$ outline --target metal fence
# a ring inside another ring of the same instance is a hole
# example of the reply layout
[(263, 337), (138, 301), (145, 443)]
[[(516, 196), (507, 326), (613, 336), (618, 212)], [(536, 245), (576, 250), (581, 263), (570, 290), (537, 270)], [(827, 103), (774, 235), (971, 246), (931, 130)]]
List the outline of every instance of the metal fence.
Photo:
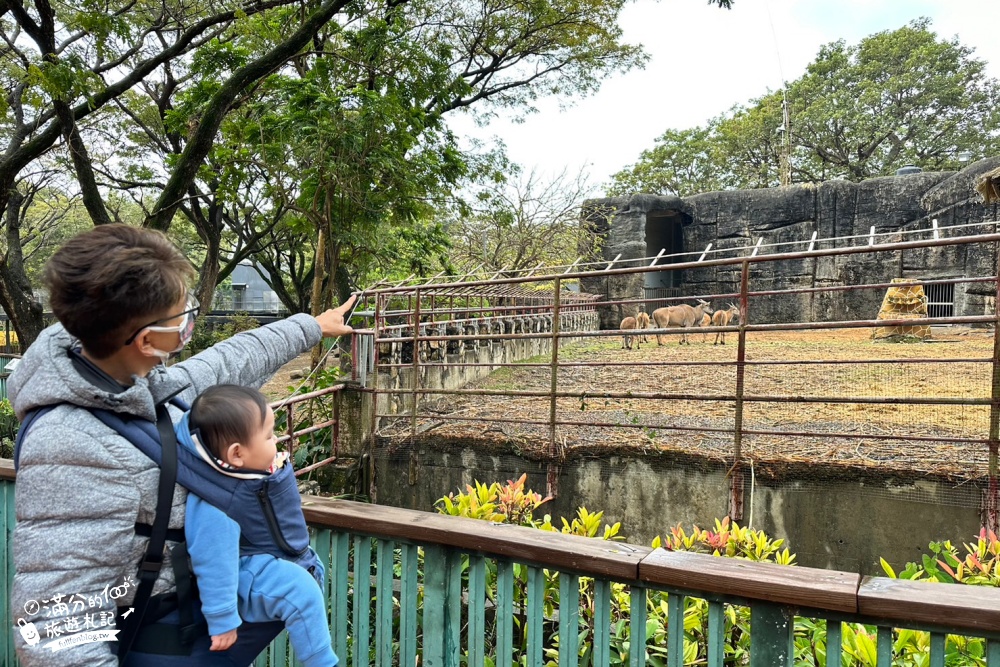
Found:
[[(615, 301), (566, 291), (566, 282), (595, 277), (612, 280), (665, 268), (644, 263), (591, 271), (538, 272), (516, 277), (384, 287), (367, 293), (367, 314), (374, 332), (372, 385), (380, 397), (396, 397), (396, 409), (380, 401), (375, 426), (381, 434), (410, 437), (434, 427), (439, 434), (463, 428), (513, 433), (537, 446), (534, 454), (559, 462), (570, 448), (619, 440), (680, 449), (726, 463), (731, 484), (730, 517), (742, 518), (744, 478), (756, 462), (814, 462), (916, 472), (985, 485), (982, 509), (986, 524), (995, 530), (998, 522), (998, 446), (1000, 442), (1000, 341), (995, 304), (1000, 290), (995, 270), (997, 234), (961, 235), (962, 230), (935, 229), (932, 237), (900, 242), (898, 233), (880, 243), (874, 233), (859, 245), (811, 243), (808, 250), (763, 255), (750, 246), (740, 256), (712, 258), (706, 251), (696, 260), (672, 263), (669, 270), (712, 271), (734, 277), (733, 291), (659, 298), (659, 302), (676, 305), (697, 299), (738, 305), (740, 316), (728, 325), (698, 329), (656, 325), (642, 333), (664, 344), (644, 353), (619, 349), (618, 340), (635, 331), (565, 329), (575, 315), (607, 307), (635, 313), (647, 295)], [(791, 262), (814, 274), (817, 261), (846, 261), (864, 255), (869, 262), (902, 268), (902, 254), (927, 251), (979, 257), (980, 275), (914, 280), (924, 289), (931, 312), (920, 316), (876, 317), (883, 294), (895, 284), (886, 277), (849, 284), (830, 281), (803, 286), (775, 280), (776, 265)], [(545, 356), (525, 360), (472, 359), (469, 350), (527, 340), (546, 341)], [(945, 345), (869, 345), (869, 332), (895, 327), (908, 331), (928, 326)], [(472, 367), (493, 371), (492, 379), (457, 388), (436, 387), (422, 379), (432, 369), (459, 369)], [(840, 303), (831, 319), (782, 317), (781, 303), (798, 300), (816, 304)], [(717, 336), (729, 335), (727, 347), (706, 344)], [(678, 347), (679, 337), (689, 337), (695, 344)], [(957, 309), (956, 294), (964, 294), (964, 310)], [(378, 381), (392, 375), (395, 385)]]

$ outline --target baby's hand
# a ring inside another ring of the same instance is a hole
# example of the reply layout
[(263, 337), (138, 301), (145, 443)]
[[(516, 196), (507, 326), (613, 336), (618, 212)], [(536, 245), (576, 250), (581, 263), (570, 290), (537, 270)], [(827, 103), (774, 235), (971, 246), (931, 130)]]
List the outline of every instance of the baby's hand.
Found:
[(237, 628), (220, 635), (213, 635), (210, 648), (211, 651), (224, 651), (230, 648), (235, 642), (237, 638)]

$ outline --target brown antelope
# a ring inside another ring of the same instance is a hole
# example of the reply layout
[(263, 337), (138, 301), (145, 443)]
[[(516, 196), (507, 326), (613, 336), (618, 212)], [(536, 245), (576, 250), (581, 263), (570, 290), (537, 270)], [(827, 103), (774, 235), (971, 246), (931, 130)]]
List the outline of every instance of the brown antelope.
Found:
[[(699, 324), (704, 316), (712, 312), (709, 302), (699, 300), (698, 306), (683, 304), (656, 309), (651, 315), (657, 329), (672, 327), (691, 328)], [(687, 339), (687, 332), (681, 334), (680, 344), (691, 344)], [(658, 346), (663, 344), (661, 334), (656, 334)]]
[[(632, 349), (632, 342), (635, 338), (636, 348), (638, 351), (639, 347), (639, 335), (624, 334), (623, 336), (622, 349)], [(621, 321), (619, 329), (624, 330), (635, 330), (637, 327), (637, 321), (635, 317), (626, 317)]]
[[(706, 327), (711, 326), (712, 320), (713, 315), (709, 314), (705, 314), (700, 321), (699, 326), (703, 328)], [(707, 342), (707, 333), (702, 333), (702, 341), (703, 343)]]
[[(642, 330), (649, 329), (651, 325), (650, 316), (641, 310), (636, 317), (637, 323), (637, 329)], [(648, 342), (648, 337), (643, 333), (640, 337), (641, 342), (645, 343)]]
[[(726, 309), (715, 311), (711, 317), (711, 324), (714, 326), (729, 326), (731, 321), (735, 318), (738, 322), (741, 316), (740, 307), (730, 303)], [(721, 344), (725, 346), (725, 332), (717, 332), (715, 341), (713, 345), (718, 344), (720, 335), (721, 335)]]

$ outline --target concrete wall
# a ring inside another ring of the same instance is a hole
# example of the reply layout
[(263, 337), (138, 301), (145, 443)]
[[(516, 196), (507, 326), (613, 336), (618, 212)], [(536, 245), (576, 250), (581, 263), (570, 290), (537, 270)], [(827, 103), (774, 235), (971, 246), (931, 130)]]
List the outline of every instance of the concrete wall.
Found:
[[(820, 239), (868, 234), (873, 225), (879, 234), (918, 229), (929, 230), (935, 217), (941, 227), (997, 220), (998, 204), (983, 204), (973, 188), (976, 181), (984, 173), (1000, 165), (1000, 157), (976, 162), (960, 172), (923, 173), (870, 179), (859, 183), (836, 181), (757, 190), (713, 192), (683, 198), (643, 194), (586, 201), (584, 213), (602, 236), (602, 257), (608, 261), (620, 255), (620, 262), (656, 255), (661, 242), (647, 242), (647, 234), (663, 221), (682, 220), (684, 252), (700, 252), (711, 242), (714, 249), (748, 248), (763, 236), (765, 243), (808, 242), (815, 231)], [(898, 277), (936, 279), (992, 275), (996, 257), (993, 247), (957, 246), (895, 252), (808, 259), (751, 265), (750, 290), (779, 290), (879, 283)], [(884, 295), (884, 289), (752, 298), (749, 318), (752, 323), (809, 322), (875, 318)], [(684, 269), (680, 295), (724, 294), (739, 291), (739, 266)], [(632, 274), (612, 278), (594, 277), (581, 279), (582, 290), (607, 296), (610, 301), (643, 297), (644, 274)], [(955, 315), (979, 315), (991, 313), (991, 285), (955, 288)], [(616, 328), (623, 314), (620, 306), (603, 306), (600, 319), (604, 328)], [(761, 249), (760, 254), (805, 250), (803, 245)], [(987, 227), (972, 227), (960, 233), (969, 235), (993, 231)], [(864, 239), (838, 241), (837, 246), (864, 245)], [(902, 240), (897, 236), (882, 236), (879, 243)], [(908, 236), (907, 241), (930, 237)]]
[[(877, 479), (876, 471), (861, 471), (853, 478), (844, 478), (843, 470), (824, 479), (816, 466), (783, 469), (781, 480), (759, 470), (753, 483), (746, 474), (744, 526), (753, 515), (753, 525), (775, 538), (784, 538), (800, 565), (880, 575), (879, 557), (884, 557), (896, 568), (926, 552), (929, 541), (969, 541), (979, 530), (979, 490), (973, 482), (959, 486), (940, 480)], [(571, 518), (578, 507), (604, 511), (605, 523), (622, 522), (622, 532), (631, 543), (648, 545), (654, 536), (666, 534), (677, 523), (710, 527), (727, 513), (728, 485), (724, 465), (701, 458), (665, 453), (632, 456), (616, 454), (564, 462), (558, 470), (558, 497), (541, 507), (539, 512)], [(437, 499), (477, 481), (486, 483), (503, 482), (528, 472), (528, 487), (545, 494), (547, 463), (525, 459), (509, 451), (489, 451), (486, 443), (453, 443), (449, 445), (436, 441), (432, 444), (378, 450), (375, 456), (375, 480), (380, 504), (430, 511)]]

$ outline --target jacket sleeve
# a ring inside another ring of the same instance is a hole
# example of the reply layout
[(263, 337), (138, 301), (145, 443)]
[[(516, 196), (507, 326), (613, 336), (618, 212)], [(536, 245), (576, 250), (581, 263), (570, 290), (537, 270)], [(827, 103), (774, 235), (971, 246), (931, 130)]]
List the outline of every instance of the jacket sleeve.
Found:
[(15, 489), (16, 526), (11, 544), (16, 567), (11, 594), (11, 619), (16, 631), (21, 619), (34, 624), (41, 640), (30, 645), (15, 631), (16, 650), (22, 667), (115, 667), (119, 664), (112, 652), (112, 642), (89, 642), (55, 651), (46, 645), (75, 632), (114, 630), (116, 606), (131, 599), (135, 592), (134, 530), (140, 499), (133, 471), (119, 461), (113, 441), (59, 424), (38, 422), (23, 441)]
[(185, 534), (193, 572), (197, 580), (203, 614), (207, 621), (210, 635), (219, 635), (238, 627), (241, 623), (237, 603), (240, 530), (238, 524), (221, 511), (191, 493), (187, 500), (185, 524)]
[(243, 332), (200, 353), (188, 360), (171, 366), (167, 372), (183, 374), (183, 379), (193, 387), (182, 395), (187, 399), (192, 399), (207, 388), (217, 384), (234, 384), (259, 387), (286, 363), (322, 341), (322, 332), (314, 317), (306, 314), (297, 314), (286, 319), (247, 332)]

